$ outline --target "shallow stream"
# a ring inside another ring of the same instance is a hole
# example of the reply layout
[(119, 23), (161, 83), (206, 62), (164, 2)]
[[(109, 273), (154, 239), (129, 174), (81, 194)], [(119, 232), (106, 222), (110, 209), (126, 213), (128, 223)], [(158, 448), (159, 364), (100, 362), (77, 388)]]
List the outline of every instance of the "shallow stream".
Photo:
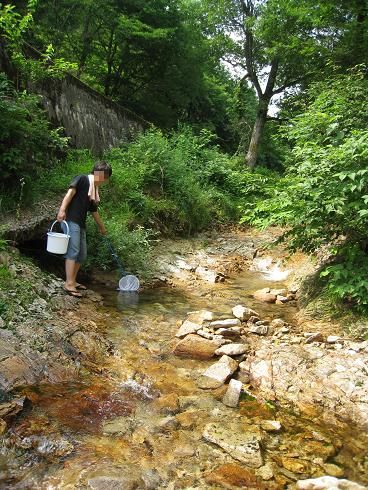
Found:
[[(260, 273), (246, 271), (235, 279), (203, 288), (199, 282), (184, 290), (162, 288), (137, 294), (133, 293), (122, 294), (95, 284), (90, 286), (104, 297), (105, 333), (114, 345), (115, 353), (99, 371), (92, 374), (83, 370), (80, 383), (69, 385), (44, 385), (20, 390), (32, 402), (13, 427), (0, 457), (0, 488), (29, 489), (153, 489), (257, 488), (272, 489), (293, 488), (295, 480), (327, 474), (326, 469), (357, 482), (368, 483), (366, 454), (367, 440), (365, 434), (355, 434), (353, 428), (321, 426), (317, 420), (302, 419), (290, 412), (280, 411), (275, 405), (256, 400), (244, 393), (239, 408), (231, 409), (221, 403), (223, 390), (205, 391), (197, 388), (196, 379), (213, 361), (198, 361), (178, 358), (172, 354), (176, 331), (188, 312), (201, 309), (212, 310), (225, 318), (231, 316), (231, 308), (237, 304), (244, 304), (257, 310), (263, 319), (280, 317), (291, 323), (296, 310), (294, 306), (260, 304), (251, 298), (250, 292), (271, 285)], [(265, 464), (260, 472), (248, 468), (216, 446), (203, 440), (203, 429), (209, 422), (259, 432), (261, 420), (279, 420), (283, 428), (280, 433), (263, 432), (261, 446)], [(275, 282), (271, 287), (283, 287), (282, 283)]]

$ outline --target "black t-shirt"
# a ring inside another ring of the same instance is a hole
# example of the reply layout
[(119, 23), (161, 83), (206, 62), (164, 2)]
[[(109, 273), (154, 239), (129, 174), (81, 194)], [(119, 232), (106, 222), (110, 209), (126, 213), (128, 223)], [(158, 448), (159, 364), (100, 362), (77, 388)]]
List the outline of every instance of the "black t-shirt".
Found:
[(89, 199), (88, 193), (89, 189), (89, 180), (88, 175), (77, 175), (72, 181), (69, 186), (69, 188), (76, 188), (76, 193), (74, 196), (67, 209), (66, 215), (66, 219), (70, 221), (77, 223), (80, 227), (85, 228), (86, 224), (87, 211), (96, 212), (98, 208), (97, 204)]

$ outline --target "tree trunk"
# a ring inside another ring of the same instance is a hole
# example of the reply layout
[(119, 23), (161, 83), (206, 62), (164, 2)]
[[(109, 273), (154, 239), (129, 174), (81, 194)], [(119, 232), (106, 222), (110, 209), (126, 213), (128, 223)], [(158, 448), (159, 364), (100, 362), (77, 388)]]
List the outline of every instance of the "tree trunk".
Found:
[(256, 119), (253, 128), (251, 138), (248, 149), (246, 157), (246, 163), (249, 168), (252, 169), (254, 168), (257, 162), (258, 154), (259, 150), (259, 146), (263, 133), (264, 128), (266, 121), (267, 113), (270, 100), (269, 98), (263, 98), (259, 100), (257, 111)]

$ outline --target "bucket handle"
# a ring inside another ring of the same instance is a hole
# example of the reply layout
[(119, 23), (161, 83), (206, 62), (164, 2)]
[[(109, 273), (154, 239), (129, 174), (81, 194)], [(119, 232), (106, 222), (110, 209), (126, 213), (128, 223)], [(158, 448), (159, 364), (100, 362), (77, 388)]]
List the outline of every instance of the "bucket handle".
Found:
[[(69, 236), (69, 227), (67, 221), (63, 220), (62, 222), (66, 224), (67, 230), (67, 236)], [(50, 230), (49, 228), (49, 232), (52, 232), (53, 228), (53, 227), (57, 222), (58, 224), (58, 220), (55, 220), (52, 224)]]

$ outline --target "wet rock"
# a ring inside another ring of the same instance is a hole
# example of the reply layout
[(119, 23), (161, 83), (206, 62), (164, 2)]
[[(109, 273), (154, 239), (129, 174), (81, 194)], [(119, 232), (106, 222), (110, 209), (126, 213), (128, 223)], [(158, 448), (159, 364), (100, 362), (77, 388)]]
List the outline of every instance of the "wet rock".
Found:
[(366, 490), (366, 487), (345, 479), (338, 479), (334, 477), (330, 476), (325, 476), (313, 479), (300, 480), (296, 482), (296, 489), (299, 490)]
[(267, 432), (278, 432), (280, 431), (282, 427), (280, 422), (276, 420), (262, 420), (260, 424), (262, 429), (266, 431)]
[(169, 414), (173, 414), (178, 413), (180, 409), (178, 396), (174, 393), (170, 393), (172, 394), (164, 395), (155, 400), (153, 406), (161, 413)]
[(233, 319), (227, 319), (214, 321), (210, 323), (210, 327), (214, 328), (215, 329), (233, 327), (240, 327), (241, 325), (241, 323), (239, 319), (235, 319), (231, 318)]
[(104, 422), (102, 427), (103, 433), (108, 435), (125, 434), (130, 433), (134, 430), (135, 426), (135, 422), (131, 418), (127, 417), (117, 417), (113, 419), (105, 422)]
[(242, 305), (236, 305), (236, 306), (232, 308), (232, 312), (235, 317), (242, 321), (246, 321), (250, 319), (253, 316), (259, 317), (258, 313), (253, 310)]
[(70, 454), (74, 448), (72, 444), (66, 440), (62, 438), (50, 436), (50, 437), (43, 436), (37, 435), (31, 435), (33, 436), (25, 437), (15, 442), (16, 446), (22, 449), (34, 449), (36, 452), (45, 457), (54, 457), (58, 458)]
[(256, 291), (253, 293), (253, 297), (259, 301), (269, 303), (275, 303), (276, 301), (276, 294), (274, 294), (270, 292), (270, 288), (265, 288)]
[(206, 474), (205, 479), (208, 484), (213, 485), (220, 486), (224, 488), (245, 488), (250, 489), (254, 488), (261, 489), (262, 487), (255, 474), (248, 469), (247, 469), (235, 464), (225, 464)]
[(327, 474), (327, 475), (339, 478), (344, 476), (344, 470), (340, 467), (334, 464), (328, 463), (326, 463), (322, 465), (323, 468)]
[(242, 382), (234, 379), (231, 379), (226, 392), (222, 400), (222, 401), (225, 405), (229, 407), (234, 408), (238, 406), (240, 396), (242, 388)]
[(5, 419), (10, 418), (15, 416), (23, 410), (25, 402), (26, 402), (26, 397), (19, 397), (21, 398), (16, 398), (12, 400), (9, 402), (0, 404), (0, 417)]
[(326, 350), (312, 345), (288, 345), (287, 349), (282, 345), (269, 344), (265, 338), (253, 355), (248, 355), (247, 359), (239, 364), (241, 380), (248, 378), (252, 386), (260, 390), (260, 394), (267, 399), (277, 399), (292, 405), (302, 411), (314, 409), (315, 415), (320, 414), (330, 421), (336, 420), (352, 421), (359, 427), (368, 428), (368, 408), (367, 404), (368, 380), (366, 373), (367, 357), (360, 359), (355, 359), (345, 351)]
[(137, 482), (133, 477), (131, 480), (114, 477), (104, 476), (99, 476), (101, 477), (92, 478), (88, 480), (87, 487), (89, 490), (132, 490), (137, 488)]
[(287, 303), (289, 301), (288, 297), (281, 295), (277, 295), (276, 298), (276, 302), (279, 302), (283, 304), (283, 303)]
[(2, 435), (6, 432), (7, 426), (7, 424), (5, 420), (1, 419), (0, 420), (0, 435)]
[(230, 376), (235, 372), (238, 367), (238, 363), (233, 359), (227, 355), (223, 355), (218, 362), (210, 366), (203, 374), (198, 383), (200, 387), (204, 386), (213, 388), (218, 387), (225, 383)]
[(271, 326), (275, 328), (280, 328), (284, 326), (286, 322), (280, 318), (276, 318), (271, 321)]
[(200, 416), (201, 419), (202, 417), (202, 412), (195, 411), (191, 410), (177, 414), (176, 419), (181, 427), (185, 429), (190, 429), (196, 425), (197, 421), (197, 417)]
[(174, 455), (177, 457), (181, 458), (190, 457), (194, 456), (196, 451), (194, 447), (188, 444), (182, 444), (180, 445), (175, 447), (174, 451)]
[(218, 355), (237, 356), (246, 353), (249, 349), (249, 348), (246, 344), (236, 343), (231, 343), (222, 346), (215, 351), (215, 354)]
[(212, 311), (206, 310), (199, 310), (192, 312), (188, 313), (188, 317), (187, 319), (194, 323), (204, 324), (203, 323), (203, 322), (212, 321), (215, 319), (215, 315)]
[(185, 396), (179, 397), (180, 410), (203, 410), (208, 411), (212, 410), (216, 403), (212, 395), (202, 394), (199, 396)]
[(203, 436), (205, 440), (219, 446), (232, 457), (240, 461), (251, 468), (258, 468), (263, 465), (262, 457), (259, 442), (259, 436), (252, 431), (245, 431), (243, 427), (234, 425), (227, 427), (222, 423), (216, 424), (215, 423), (206, 425), (203, 432)]
[(202, 325), (200, 324), (195, 323), (189, 320), (185, 320), (179, 329), (175, 337), (182, 338), (189, 334), (195, 333), (202, 328)]
[(223, 282), (225, 278), (224, 278), (223, 274), (217, 272), (213, 270), (208, 269), (205, 267), (200, 266), (195, 269), (195, 273), (204, 280), (211, 283)]
[(261, 319), (257, 316), (251, 316), (248, 321), (248, 323), (247, 321), (248, 325), (255, 323)]
[(215, 351), (220, 347), (221, 343), (220, 341), (212, 340), (205, 339), (197, 335), (190, 334), (176, 344), (173, 353), (180, 357), (188, 357), (196, 359), (211, 359), (214, 355)]
[(258, 335), (267, 335), (269, 330), (269, 329), (268, 325), (253, 325), (249, 327), (249, 331), (250, 333), (254, 333)]
[(304, 461), (302, 461), (296, 458), (286, 457), (287, 456), (279, 458), (281, 459), (282, 466), (285, 468), (290, 472), (299, 474), (308, 473), (308, 464)]
[(266, 481), (271, 480), (274, 476), (274, 471), (272, 465), (269, 463), (266, 464), (258, 469), (257, 469), (256, 473), (261, 479)]
[(160, 420), (157, 428), (161, 431), (169, 431), (174, 430), (178, 428), (179, 424), (175, 417), (172, 416), (168, 416), (163, 419)]

